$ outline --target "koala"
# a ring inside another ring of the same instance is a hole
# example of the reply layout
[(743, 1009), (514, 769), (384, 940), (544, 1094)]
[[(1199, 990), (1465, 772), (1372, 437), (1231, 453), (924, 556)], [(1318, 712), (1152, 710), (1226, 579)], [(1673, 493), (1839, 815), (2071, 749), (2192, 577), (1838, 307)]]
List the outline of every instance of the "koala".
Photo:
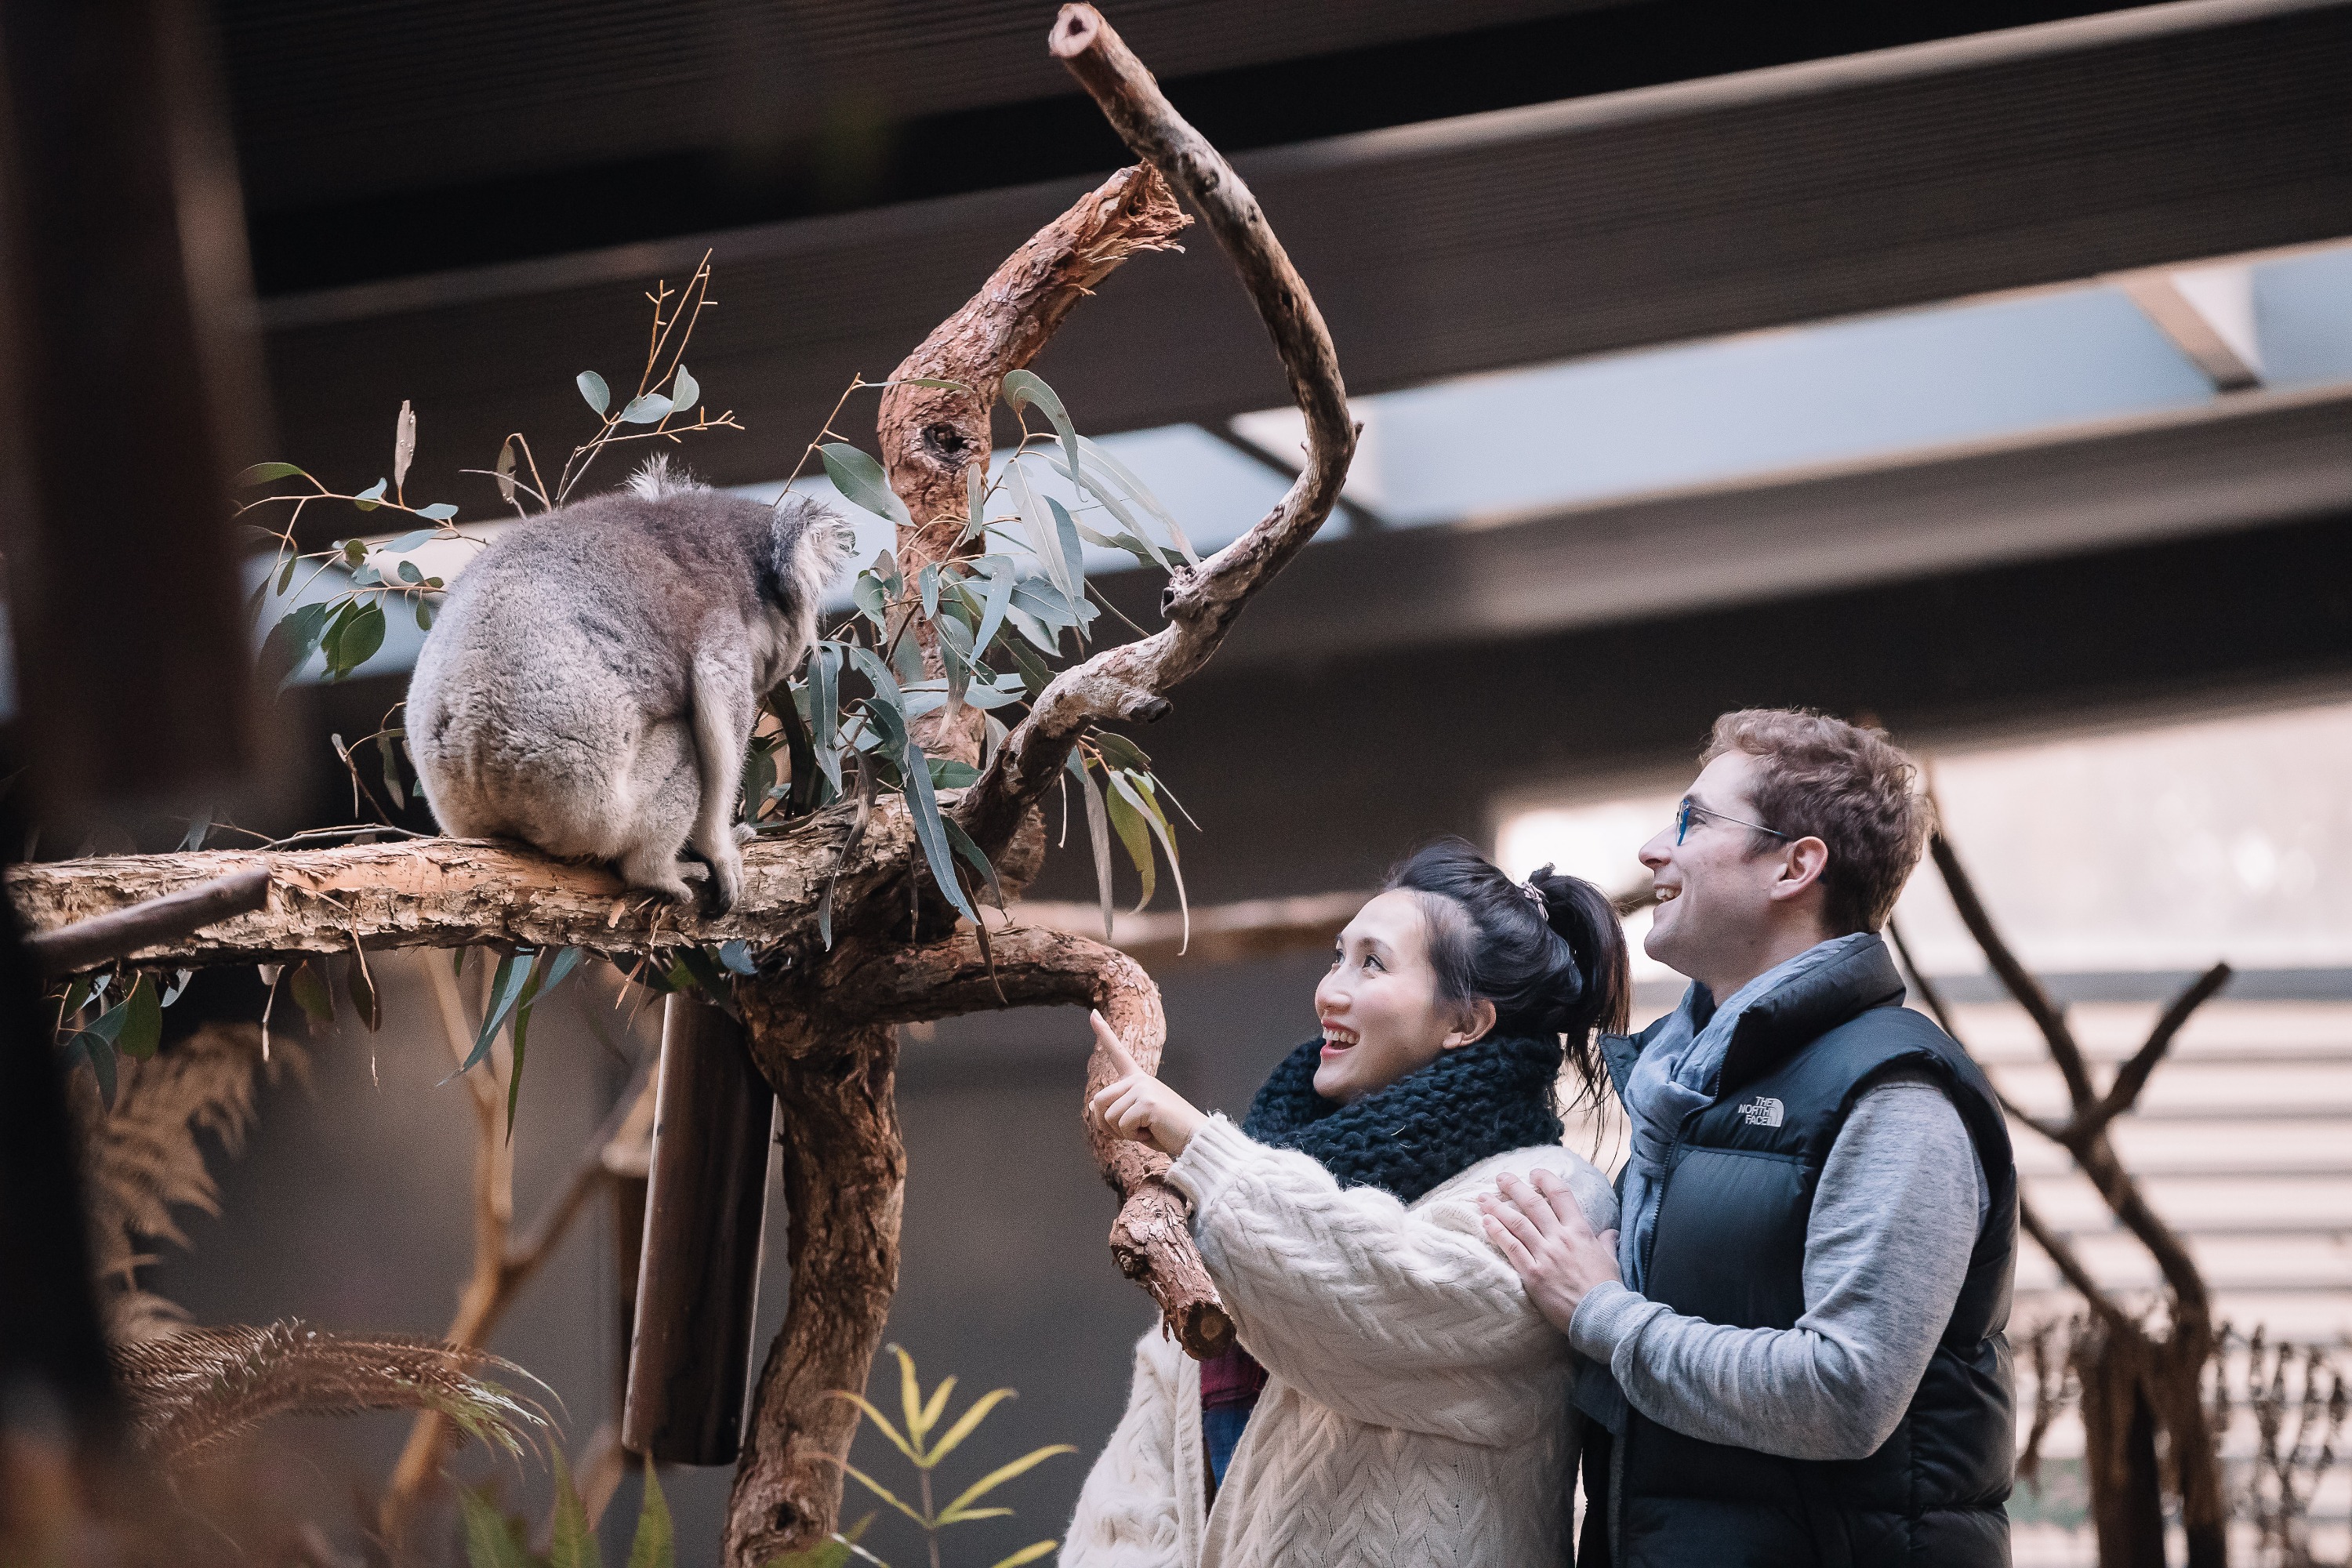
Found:
[(609, 861), (628, 886), (682, 901), (692, 897), (678, 863), (683, 850), (704, 863), (718, 911), (733, 907), (743, 875), (734, 806), (759, 698), (798, 666), (814, 639), (819, 598), (850, 557), (855, 532), (840, 514), (799, 497), (771, 505), (715, 491), (674, 473), (658, 457), (619, 489), (520, 523), (504, 531), (457, 576), (423, 647), (408, 689), (406, 739), (426, 800), (442, 830), (456, 837), (517, 837), (554, 856)]

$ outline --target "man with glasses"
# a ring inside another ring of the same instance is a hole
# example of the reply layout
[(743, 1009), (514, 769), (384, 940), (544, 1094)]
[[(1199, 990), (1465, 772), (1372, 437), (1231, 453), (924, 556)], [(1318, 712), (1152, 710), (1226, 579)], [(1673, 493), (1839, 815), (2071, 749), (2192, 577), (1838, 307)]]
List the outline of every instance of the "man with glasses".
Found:
[(1819, 1563), (1989, 1568), (2010, 1561), (2005, 1504), (2013, 1468), (2013, 1387), (2005, 1330), (2016, 1229), (2016, 1179), (2006, 1128), (1992, 1089), (1958, 1045), (1905, 1002), (1905, 986), (1879, 933), (1922, 850), (1928, 825), (1911, 760), (1877, 733), (1810, 712), (1747, 710), (1723, 716), (1672, 824), (1641, 848), (1659, 901), (1644, 949), (1693, 981), (1680, 1005), (1636, 1037), (1604, 1037), (1601, 1046), (1632, 1127), (1619, 1231), (1596, 1236), (1567, 1194), (1507, 1181), (1485, 1222), (1540, 1309), (1586, 1358), (1576, 1393), (1587, 1420), (1585, 1560), (1643, 1568), (1790, 1568)]

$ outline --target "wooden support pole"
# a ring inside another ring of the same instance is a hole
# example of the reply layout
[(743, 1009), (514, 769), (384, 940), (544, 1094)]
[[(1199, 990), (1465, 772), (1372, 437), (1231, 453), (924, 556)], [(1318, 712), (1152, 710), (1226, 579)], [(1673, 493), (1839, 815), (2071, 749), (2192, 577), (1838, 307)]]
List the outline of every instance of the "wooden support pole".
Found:
[(718, 1007), (697, 996), (674, 993), (666, 1003), (652, 1151), (622, 1438), (625, 1448), (665, 1461), (708, 1466), (733, 1463), (738, 1453), (758, 1288), (774, 1097), (747, 1052), (741, 1026)]

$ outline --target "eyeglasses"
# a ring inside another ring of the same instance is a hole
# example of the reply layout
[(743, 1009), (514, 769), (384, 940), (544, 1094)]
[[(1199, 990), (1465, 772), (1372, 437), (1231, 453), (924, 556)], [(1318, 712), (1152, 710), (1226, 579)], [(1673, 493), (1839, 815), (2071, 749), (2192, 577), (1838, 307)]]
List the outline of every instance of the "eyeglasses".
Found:
[(1704, 816), (1729, 824), (1745, 826), (1784, 839), (1790, 836), (1759, 824), (1728, 816), (1721, 813), (1697, 805), (1686, 797), (1681, 804), (1675, 820), (1677, 846), (1682, 846), (1695, 816)]

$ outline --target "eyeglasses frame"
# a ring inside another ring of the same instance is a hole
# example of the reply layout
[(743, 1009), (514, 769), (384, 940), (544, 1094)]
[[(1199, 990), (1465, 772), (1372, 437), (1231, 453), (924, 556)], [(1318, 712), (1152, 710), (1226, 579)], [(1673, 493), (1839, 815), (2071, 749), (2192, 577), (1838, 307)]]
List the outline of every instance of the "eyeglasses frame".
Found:
[(1759, 831), (1785, 840), (1791, 838), (1791, 835), (1757, 823), (1729, 816), (1725, 814), (1699, 805), (1686, 796), (1680, 804), (1675, 819), (1677, 832), (1676, 847), (1684, 845), (1693, 816), (1700, 816)]

